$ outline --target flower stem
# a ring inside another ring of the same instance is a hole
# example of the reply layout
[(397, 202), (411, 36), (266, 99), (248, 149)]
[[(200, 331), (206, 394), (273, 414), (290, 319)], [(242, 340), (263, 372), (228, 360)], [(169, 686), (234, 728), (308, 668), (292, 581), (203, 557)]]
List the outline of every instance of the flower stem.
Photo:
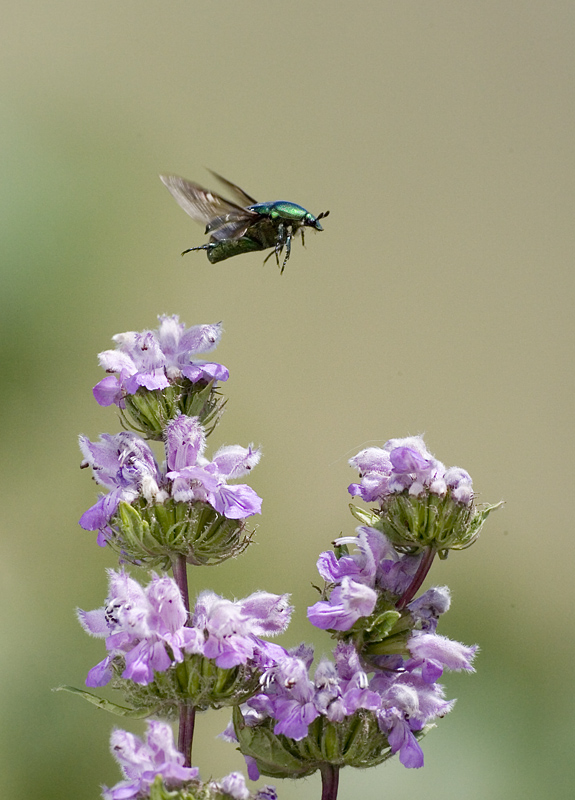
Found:
[(191, 767), (191, 753), (195, 722), (196, 708), (193, 706), (182, 705), (180, 708), (179, 723), (178, 750), (183, 754), (185, 759), (184, 766)]
[(436, 553), (434, 548), (428, 547), (425, 551), (422, 559), (411, 583), (401, 597), (396, 605), (397, 610), (403, 610), (413, 598), (421, 586), (430, 569)]
[(336, 800), (338, 791), (339, 777), (339, 767), (329, 763), (323, 763), (320, 769), (322, 778), (322, 791), (321, 800)]
[[(183, 704), (180, 706), (179, 719), (178, 749), (185, 757), (184, 767), (191, 767), (191, 751), (193, 740), (196, 710), (195, 707)], [(186, 625), (190, 624), (189, 613), (190, 610), (186, 560), (184, 555), (178, 554), (172, 559), (172, 568), (174, 579), (180, 591), (184, 605), (188, 614), (188, 619)]]

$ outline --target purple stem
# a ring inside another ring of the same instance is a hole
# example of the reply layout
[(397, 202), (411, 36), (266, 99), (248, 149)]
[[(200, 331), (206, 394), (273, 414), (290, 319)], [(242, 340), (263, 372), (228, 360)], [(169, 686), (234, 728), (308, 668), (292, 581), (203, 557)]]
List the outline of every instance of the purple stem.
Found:
[(184, 754), (185, 761), (184, 766), (191, 767), (191, 753), (195, 722), (196, 708), (192, 706), (183, 705), (180, 707), (179, 724), (178, 747), (180, 752)]
[[(179, 720), (178, 749), (184, 755), (185, 761), (184, 766), (191, 767), (191, 751), (193, 740), (196, 710), (195, 707), (182, 704), (179, 711)], [(180, 591), (188, 615), (187, 626), (190, 622), (189, 613), (190, 609), (186, 559), (184, 555), (178, 554), (172, 561), (172, 568), (174, 579)]]
[(339, 767), (329, 763), (323, 763), (320, 769), (322, 778), (322, 791), (321, 800), (336, 800), (338, 791), (339, 777)]
[(433, 548), (428, 547), (425, 551), (422, 559), (411, 583), (401, 597), (396, 605), (397, 610), (403, 610), (411, 600), (412, 600), (424, 581), (430, 569), (435, 556), (436, 552)]

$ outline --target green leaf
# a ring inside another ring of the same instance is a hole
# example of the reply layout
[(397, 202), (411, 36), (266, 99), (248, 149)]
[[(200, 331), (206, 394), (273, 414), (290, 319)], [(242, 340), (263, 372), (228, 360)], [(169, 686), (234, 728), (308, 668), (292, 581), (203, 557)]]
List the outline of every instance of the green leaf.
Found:
[(65, 686), (55, 687), (52, 691), (62, 691), (77, 695), (98, 708), (118, 716), (136, 719), (141, 719), (149, 716), (157, 712), (159, 708), (157, 709), (133, 709), (121, 706), (92, 694), (86, 691), (70, 686), (64, 685)]

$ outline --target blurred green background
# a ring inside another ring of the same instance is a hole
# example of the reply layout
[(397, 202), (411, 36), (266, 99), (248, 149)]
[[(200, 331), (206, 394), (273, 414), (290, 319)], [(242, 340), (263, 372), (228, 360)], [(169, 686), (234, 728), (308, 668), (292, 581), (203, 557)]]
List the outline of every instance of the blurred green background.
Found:
[[(572, 2), (352, 2), (59, 1), (49, 3), (4, 1), (0, 37), (2, 289), (2, 691), (1, 786), (5, 797), (97, 799), (100, 783), (114, 784), (120, 776), (107, 748), (113, 719), (73, 697), (49, 692), (61, 682), (81, 686), (87, 670), (103, 656), (102, 644), (83, 635), (72, 609), (100, 607), (106, 594), (105, 568), (116, 563), (75, 521), (95, 499), (95, 486), (82, 471), (76, 437), (120, 430), (116, 413), (96, 406), (90, 389), (102, 376), (96, 357), (116, 332), (155, 326), (158, 313), (178, 313), (187, 324), (223, 320), (226, 332), (216, 357), (230, 368), (228, 411), (209, 444), (256, 442), (266, 453), (251, 482), (265, 499), (256, 544), (238, 561), (192, 573), (193, 590), (207, 586), (239, 598), (258, 588), (293, 594), (298, 613), (283, 642), (314, 641), (320, 653), (330, 640), (306, 624), (305, 607), (314, 601), (315, 559), (340, 532), (353, 533), (346, 488), (355, 476), (346, 460), (366, 445), (423, 432), (430, 450), (442, 461), (469, 469), (481, 501), (507, 502), (489, 521), (477, 546), (435, 566), (430, 582), (451, 585), (454, 602), (439, 631), (482, 648), (475, 676), (447, 675), (447, 696), (460, 698), (455, 710), (424, 742), (426, 767), (410, 771), (395, 762), (367, 772), (343, 771), (339, 798), (572, 798), (574, 774), (573, 610), (572, 469), (574, 7)], [(332, 210), (323, 233), (296, 244), (284, 276), (258, 252), (212, 266), (202, 252), (179, 257), (184, 248), (204, 243), (203, 231), (178, 208), (156, 176), (171, 171), (214, 188), (209, 166), (262, 200), (289, 199), (317, 212)], [(201, 717), (194, 757), (205, 778), (242, 768), (241, 756), (213, 736), (227, 723), (227, 711)], [(279, 785), (280, 799), (319, 798), (319, 777)]]

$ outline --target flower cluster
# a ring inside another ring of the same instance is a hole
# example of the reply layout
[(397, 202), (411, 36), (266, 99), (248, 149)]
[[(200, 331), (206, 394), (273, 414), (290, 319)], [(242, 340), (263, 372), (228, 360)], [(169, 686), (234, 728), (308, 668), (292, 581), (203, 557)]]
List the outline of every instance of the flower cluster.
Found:
[(108, 656), (88, 672), (86, 684), (93, 687), (106, 685), (119, 670), (123, 679), (142, 685), (151, 684), (157, 672), (163, 672), (184, 661), (186, 654), (197, 654), (214, 661), (216, 666), (226, 669), (250, 663), (260, 671), (266, 668), (270, 659), (270, 644), (259, 637), (280, 634), (287, 628), (292, 612), (287, 595), (276, 595), (265, 592), (257, 592), (242, 600), (231, 602), (209, 591), (200, 593), (190, 620), (177, 584), (171, 577), (155, 575), (145, 588), (123, 571), (109, 570), (109, 597), (102, 608), (91, 611), (78, 610), (78, 618), (85, 631), (94, 636), (105, 638)]
[(93, 389), (95, 399), (101, 406), (116, 405), (123, 408), (126, 395), (134, 395), (140, 387), (150, 390), (160, 390), (168, 388), (170, 384), (184, 377), (192, 383), (215, 380), (226, 381), (229, 375), (228, 370), (219, 363), (197, 360), (196, 355), (214, 350), (221, 338), (222, 324), (197, 325), (187, 329), (177, 315), (159, 317), (159, 327), (156, 331), (147, 330), (140, 332), (129, 331), (112, 337), (117, 349), (104, 351), (99, 354), (100, 365), (109, 373), (114, 373), (101, 380)]
[(116, 729), (111, 736), (111, 751), (121, 768), (125, 779), (111, 788), (103, 788), (103, 800), (136, 800), (149, 796), (152, 788), (159, 790), (164, 789), (175, 791), (170, 797), (186, 799), (200, 796), (206, 800), (272, 800), (276, 800), (277, 796), (273, 787), (267, 786), (254, 795), (248, 790), (244, 778), (240, 773), (234, 772), (218, 781), (214, 781), (204, 784), (200, 781), (198, 767), (184, 767), (184, 757), (174, 746), (172, 730), (168, 724), (158, 721), (149, 721), (145, 741), (127, 731)]
[(227, 481), (246, 474), (260, 461), (261, 451), (251, 445), (247, 448), (236, 445), (222, 447), (215, 453), (211, 462), (203, 456), (206, 448), (206, 436), (198, 418), (179, 415), (166, 426), (165, 443), (167, 468), (159, 468), (149, 444), (131, 432), (124, 432), (114, 435), (103, 434), (99, 443), (94, 443), (84, 436), (80, 436), (80, 447), (84, 456), (83, 466), (90, 466), (97, 482), (111, 490), (81, 516), (80, 525), (87, 530), (105, 530), (121, 502), (131, 503), (140, 496), (149, 504), (163, 504), (169, 497), (175, 501), (188, 503), (196, 501), (207, 503), (227, 519), (242, 519), (261, 512), (261, 499), (252, 488), (244, 484), (228, 485)]
[[(122, 566), (129, 562), (141, 568), (172, 570), (173, 577), (154, 571), (144, 586), (122, 569), (108, 571), (108, 596), (103, 608), (76, 612), (85, 632), (105, 640), (106, 656), (87, 673), (88, 687), (112, 686), (121, 690), (129, 706), (118, 706), (84, 691), (72, 690), (99, 707), (137, 718), (153, 715), (179, 719), (178, 750), (166, 722), (149, 721), (145, 742), (120, 729), (112, 733), (112, 750), (126, 778), (102, 795), (107, 800), (277, 800), (274, 788), (266, 786), (254, 795), (239, 772), (204, 784), (190, 758), (197, 711), (232, 706), (233, 722), (224, 737), (239, 743), (252, 780), (264, 775), (295, 778), (321, 771), (324, 800), (336, 800), (339, 768), (375, 766), (397, 753), (402, 764), (412, 769), (424, 765), (419, 739), (454, 706), (437, 682), (446, 669), (472, 671), (476, 650), (437, 634), (438, 619), (451, 605), (448, 587), (434, 587), (416, 597), (436, 555), (470, 546), (492, 507), (477, 511), (470, 475), (460, 467), (447, 469), (428, 452), (421, 436), (389, 440), (384, 447), (364, 449), (349, 461), (361, 475), (348, 492), (377, 507), (368, 511), (352, 506), (352, 512), (361, 524), (354, 535), (335, 539), (334, 550), (321, 553), (317, 565), (324, 584), (319, 600), (307, 609), (308, 620), (336, 640), (331, 659), (323, 656), (314, 667), (312, 649), (304, 644), (289, 651), (267, 639), (285, 631), (293, 614), (288, 595), (257, 591), (240, 600), (231, 601), (209, 590), (201, 591), (190, 609), (187, 566), (215, 565), (242, 552), (252, 537), (245, 520), (261, 512), (262, 500), (248, 484), (236, 483), (259, 463), (261, 452), (253, 446), (223, 446), (207, 459), (207, 437), (220, 419), (224, 403), (216, 385), (229, 377), (225, 366), (197, 358), (215, 347), (221, 335), (221, 324), (185, 327), (176, 316), (162, 316), (157, 329), (115, 335), (116, 349), (99, 353), (100, 364), (109, 374), (93, 388), (98, 404), (118, 406), (126, 430), (115, 435), (103, 434), (96, 443), (81, 435), (82, 466), (91, 468), (96, 482), (107, 490), (82, 516), (79, 524), (117, 552)], [(149, 440), (163, 443), (163, 460), (157, 461)]]
[[(340, 640), (334, 649), (334, 662), (322, 658), (311, 678), (312, 651), (304, 649), (285, 653), (264, 675), (262, 692), (246, 702), (240, 728), (240, 743), (246, 731), (274, 719), (273, 734), (298, 742), (310, 735), (321, 751), (326, 722), (343, 724), (359, 731), (360, 744), (350, 735), (345, 748), (332, 752), (331, 759), (356, 766), (378, 763), (386, 754), (399, 752), (400, 761), (407, 767), (423, 766), (423, 754), (417, 740), (428, 725), (451, 710), (453, 702), (444, 700), (443, 689), (436, 682), (445, 669), (473, 671), (472, 662), (478, 647), (469, 647), (435, 634), (438, 617), (449, 608), (450, 598), (446, 587), (434, 587), (399, 612), (396, 602), (413, 578), (421, 557), (399, 554), (380, 531), (362, 525), (356, 537), (343, 537), (334, 543), (339, 547), (356, 544), (357, 553), (342, 555), (338, 560), (333, 552), (322, 553), (318, 561), (319, 572), (331, 588), (328, 600), (320, 601), (308, 609), (308, 618), (318, 628), (329, 630)], [(253, 746), (248, 763), (251, 775), (257, 775), (258, 763), (266, 775), (270, 767)], [(376, 752), (371, 751), (379, 733), (379, 746)], [(310, 734), (310, 727), (321, 717), (321, 721)]]
[(497, 506), (486, 506), (480, 510), (475, 505), (471, 476), (463, 469), (458, 467), (447, 468), (430, 454), (420, 436), (391, 439), (381, 448), (373, 447), (364, 449), (348, 462), (360, 472), (360, 483), (353, 483), (347, 488), (352, 496), (359, 496), (366, 502), (377, 502), (378, 508), (367, 512), (352, 505), (352, 512), (358, 519), (383, 531), (396, 548), (413, 554), (427, 550), (445, 559), (450, 549), (465, 549), (475, 541), (487, 517)]
[[(313, 625), (324, 630), (349, 631), (361, 617), (369, 617), (377, 606), (379, 597), (399, 597), (409, 586), (422, 560), (422, 554), (412, 556), (399, 553), (384, 534), (372, 527), (359, 526), (356, 537), (340, 537), (333, 543), (339, 548), (345, 547), (345, 553), (338, 559), (333, 551), (322, 552), (316, 565), (321, 576), (332, 589), (329, 594), (329, 599), (320, 601), (308, 608), (308, 618)], [(348, 545), (354, 545), (358, 552), (349, 554)]]
[(361, 482), (357, 484), (351, 484), (348, 489), (352, 496), (360, 496), (365, 502), (378, 502), (381, 506), (389, 495), (404, 493), (417, 497), (427, 492), (443, 498), (448, 492), (456, 502), (469, 506), (473, 500), (472, 478), (466, 471), (458, 467), (452, 467), (448, 469), (428, 452), (421, 436), (414, 436), (388, 440), (383, 448), (373, 447), (362, 450), (348, 462), (359, 471)]
[[(322, 751), (328, 743), (327, 732), (335, 726), (346, 732), (325, 756), (335, 764), (360, 767), (373, 766), (398, 751), (401, 764), (409, 768), (423, 767), (423, 753), (418, 741), (425, 729), (435, 718), (443, 716), (452, 709), (454, 701), (445, 701), (442, 686), (425, 680), (421, 666), (414, 659), (401, 666), (397, 663), (370, 676), (362, 667), (358, 652), (352, 645), (339, 642), (334, 651), (334, 661), (324, 658), (318, 664), (312, 678), (310, 671), (313, 653), (287, 653), (265, 676), (263, 691), (249, 700), (242, 708), (243, 727), (239, 726), (239, 742), (253, 741), (254, 728), (264, 727), (283, 738), (284, 747), (287, 739), (299, 742), (306, 739), (311, 742), (306, 749), (310, 752)], [(269, 775), (269, 768), (264, 755), (252, 746), (247, 758), (248, 774), (256, 780), (260, 770)], [(308, 757), (304, 770), (317, 759)], [(225, 735), (233, 736), (229, 728)]]

